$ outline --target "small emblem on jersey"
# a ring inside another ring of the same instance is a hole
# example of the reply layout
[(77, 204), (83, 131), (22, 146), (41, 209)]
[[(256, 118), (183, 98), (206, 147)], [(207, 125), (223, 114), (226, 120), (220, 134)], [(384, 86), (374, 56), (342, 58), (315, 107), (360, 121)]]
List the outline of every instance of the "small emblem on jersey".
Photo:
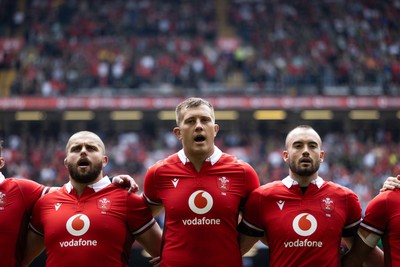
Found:
[(69, 218), (66, 224), (66, 228), (69, 233), (74, 236), (81, 236), (87, 232), (89, 228), (90, 224), (90, 220), (89, 219), (86, 215), (82, 214), (77, 214)]
[(213, 205), (213, 199), (211, 195), (207, 192), (203, 190), (199, 190), (193, 193), (192, 193), (190, 197), (189, 196), (188, 204), (190, 208), (194, 213), (199, 214), (204, 214), (211, 210), (211, 209)]
[(229, 190), (230, 186), (230, 180), (225, 177), (219, 177), (221, 178), (217, 178), (217, 184), (220, 190), (225, 191)]
[(334, 201), (329, 197), (325, 197), (325, 198), (321, 200), (321, 207), (323, 211), (328, 212), (328, 213), (333, 212), (333, 211), (335, 207)]
[(280, 200), (276, 202), (280, 210), (282, 210), (285, 203), (285, 201)]
[(5, 206), (7, 202), (7, 198), (6, 194), (0, 191), (0, 210), (4, 210)]
[(61, 207), (61, 203), (56, 203), (54, 206), (56, 211), (59, 211), (57, 210)]
[(105, 198), (98, 199), (97, 201), (97, 205), (100, 210), (105, 211), (109, 210), (111, 206), (111, 200), (108, 199), (104, 197)]
[(317, 228), (317, 222), (316, 218), (312, 215), (308, 213), (301, 213), (294, 218), (292, 225), (295, 232), (301, 236), (309, 236), (315, 232)]
[(175, 178), (171, 180), (175, 188), (177, 187), (179, 180), (180, 179)]

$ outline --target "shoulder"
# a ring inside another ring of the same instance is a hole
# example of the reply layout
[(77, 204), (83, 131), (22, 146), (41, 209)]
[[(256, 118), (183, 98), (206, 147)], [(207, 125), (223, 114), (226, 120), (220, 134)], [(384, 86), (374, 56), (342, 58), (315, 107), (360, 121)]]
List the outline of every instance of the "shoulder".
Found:
[(175, 164), (180, 161), (180, 160), (177, 153), (171, 155), (166, 158), (157, 161), (157, 162), (150, 166), (150, 169), (157, 169), (164, 166), (172, 164)]
[(275, 181), (273, 182), (272, 182), (262, 185), (254, 190), (253, 190), (252, 194), (256, 194), (266, 196), (272, 193), (273, 192), (282, 190), (282, 188), (285, 188), (284, 184), (280, 181)]
[(354, 191), (353, 191), (349, 188), (344, 186), (337, 183), (335, 183), (331, 181), (328, 181), (324, 183), (323, 187), (324, 187), (328, 190), (333, 191), (331, 192), (336, 192), (337, 194), (352, 195), (356, 195)]
[(394, 190), (388, 190), (381, 192), (373, 198), (370, 202), (370, 203), (387, 202), (396, 203), (400, 203), (400, 190), (396, 189)]
[(237, 158), (237, 157), (226, 153), (222, 153), (221, 158), (217, 161), (225, 165), (233, 165), (237, 167), (244, 168), (242, 169), (254, 171), (254, 168), (248, 163), (242, 160)]

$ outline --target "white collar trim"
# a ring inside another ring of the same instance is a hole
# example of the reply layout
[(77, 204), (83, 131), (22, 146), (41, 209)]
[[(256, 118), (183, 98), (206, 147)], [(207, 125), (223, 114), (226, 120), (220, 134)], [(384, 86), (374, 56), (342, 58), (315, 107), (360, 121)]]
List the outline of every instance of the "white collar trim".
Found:
[[(299, 183), (293, 179), (289, 176), (288, 176), (282, 180), (282, 183), (288, 188), (289, 188), (293, 185), (297, 185)], [(324, 180), (320, 177), (318, 176), (317, 178), (311, 181), (311, 183), (315, 184), (319, 189), (324, 183)]]
[[(92, 188), (95, 192), (97, 192), (109, 185), (111, 184), (111, 182), (108, 176), (104, 176), (102, 179), (97, 182), (93, 184), (88, 185), (88, 187)], [(73, 188), (73, 187), (70, 181), (66, 184), (66, 189), (70, 194)]]
[[(218, 147), (214, 146), (214, 152), (210, 157), (205, 160), (208, 161), (213, 165), (221, 158), (222, 154), (222, 152)], [(179, 152), (178, 150), (178, 156), (181, 161), (184, 165), (188, 162), (190, 162), (190, 161), (186, 156), (183, 149), (182, 148)]]

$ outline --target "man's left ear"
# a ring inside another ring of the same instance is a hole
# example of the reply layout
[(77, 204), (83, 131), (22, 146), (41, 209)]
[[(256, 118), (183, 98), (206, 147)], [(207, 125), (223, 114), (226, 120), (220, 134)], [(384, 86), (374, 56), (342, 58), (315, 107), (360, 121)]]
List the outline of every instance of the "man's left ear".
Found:
[(214, 127), (214, 137), (216, 137), (216, 136), (219, 131), (219, 129), (220, 129), (218, 124), (215, 124)]
[(323, 162), (324, 160), (324, 151), (321, 151), (320, 154), (320, 162)]

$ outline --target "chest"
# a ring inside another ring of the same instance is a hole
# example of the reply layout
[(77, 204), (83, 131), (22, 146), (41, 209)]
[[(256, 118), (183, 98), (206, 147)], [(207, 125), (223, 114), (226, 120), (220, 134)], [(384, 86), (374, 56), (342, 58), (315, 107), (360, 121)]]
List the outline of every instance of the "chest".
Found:
[(126, 235), (127, 229), (126, 218), (124, 202), (117, 199), (109, 195), (105, 195), (86, 199), (77, 199), (73, 197), (58, 197), (50, 198), (42, 204), (41, 208), (38, 213), (35, 213), (35, 220), (39, 220), (45, 234), (45, 240), (58, 241), (74, 237), (86, 238), (89, 240), (98, 240), (95, 242), (101, 242), (101, 240), (114, 239), (122, 239)]
[(348, 214), (347, 202), (342, 198), (334, 194), (325, 194), (305, 195), (281, 194), (281, 195), (263, 200), (266, 207), (269, 212), (264, 213), (263, 221), (268, 229), (274, 229), (286, 234), (290, 233), (307, 236), (312, 233), (317, 234), (339, 236), (349, 217)]
[(159, 178), (160, 183), (157, 189), (157, 195), (161, 200), (169, 216), (175, 216), (180, 217), (186, 214), (227, 213), (238, 214), (240, 204), (243, 202), (244, 198), (248, 192), (246, 192), (245, 180), (242, 172), (233, 170), (229, 172), (203, 171), (203, 172), (183, 171), (172, 176), (168, 174), (161, 175)]

